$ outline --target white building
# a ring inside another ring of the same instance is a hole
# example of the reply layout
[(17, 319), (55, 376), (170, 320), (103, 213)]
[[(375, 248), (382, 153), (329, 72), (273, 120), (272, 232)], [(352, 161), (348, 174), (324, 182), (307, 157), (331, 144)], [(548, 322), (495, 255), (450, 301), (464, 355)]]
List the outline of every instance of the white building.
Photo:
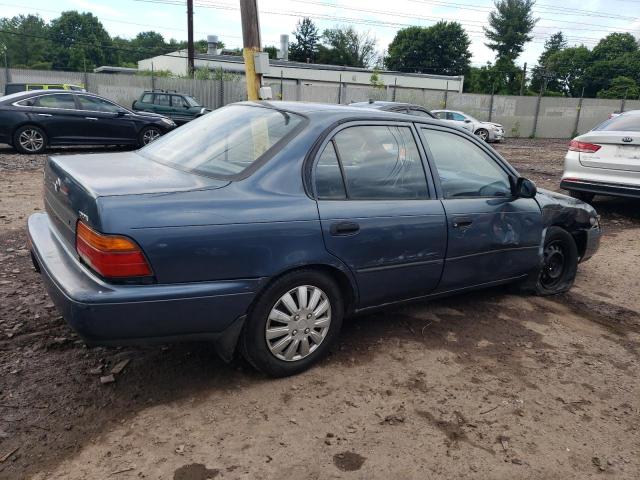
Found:
[[(352, 85), (369, 86), (371, 82), (371, 77), (374, 71), (369, 69), (331, 65), (314, 64), (271, 59), (268, 73), (262, 76), (267, 80), (308, 85)], [(464, 76), (450, 76), (384, 71), (378, 72), (378, 78), (385, 86), (440, 91), (462, 92), (463, 88)], [(187, 50), (180, 50), (167, 54), (138, 61), (138, 70), (167, 70), (177, 75), (187, 75)], [(211, 54), (196, 54), (194, 62), (195, 68), (204, 68), (244, 74), (244, 61), (242, 56)]]

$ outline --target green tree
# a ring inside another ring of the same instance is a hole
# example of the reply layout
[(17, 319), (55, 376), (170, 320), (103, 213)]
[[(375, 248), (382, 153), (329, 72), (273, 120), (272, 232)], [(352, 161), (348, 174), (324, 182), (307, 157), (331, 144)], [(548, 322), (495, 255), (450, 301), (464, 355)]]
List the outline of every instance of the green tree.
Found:
[(596, 61), (602, 61), (613, 60), (620, 57), (625, 54), (630, 53), (634, 53), (638, 51), (639, 47), (638, 43), (632, 34), (628, 33), (613, 33), (600, 40), (593, 50), (593, 59)]
[(399, 30), (390, 45), (384, 63), (388, 69), (402, 71), (432, 73), (447, 75), (462, 75), (469, 70), (471, 54), (469, 50), (471, 42), (463, 27), (457, 22), (441, 21), (430, 27), (413, 26)]
[(539, 91), (543, 83), (544, 76), (545, 72), (548, 76), (547, 81), (547, 90), (560, 91), (560, 88), (557, 76), (550, 72), (548, 61), (549, 57), (559, 52), (567, 47), (567, 42), (562, 32), (559, 31), (548, 38), (545, 42), (544, 49), (538, 60), (537, 65), (532, 69), (531, 84), (531, 89), (535, 91)]
[(48, 28), (43, 19), (37, 15), (20, 15), (10, 18), (0, 18), (0, 43), (6, 47), (7, 59), (9, 65), (23, 65), (28, 67), (38, 63), (40, 67), (48, 65), (45, 63), (47, 51), (51, 49), (51, 43), (48, 37)]
[(582, 45), (577, 47), (566, 48), (552, 54), (547, 58), (546, 62), (549, 72), (553, 72), (554, 87), (551, 91), (556, 91), (571, 97), (578, 97), (582, 94), (582, 90), (586, 85), (586, 73), (591, 61), (591, 53), (588, 48)]
[(117, 59), (111, 38), (97, 17), (90, 13), (79, 13), (75, 11), (65, 11), (58, 17), (50, 22), (50, 36), (52, 44), (49, 56), (54, 69), (72, 70), (81, 71), (85, 68), (89, 71), (98, 66), (113, 64)]
[(277, 47), (273, 46), (263, 46), (263, 51), (268, 53), (269, 57), (269, 59), (277, 59), (278, 57), (278, 53), (279, 51)]
[(531, 32), (538, 20), (533, 17), (532, 9), (535, 2), (531, 0), (496, 0), (494, 4), (496, 10), (489, 13), (489, 27), (483, 27), (485, 35), (489, 41), (485, 45), (495, 51), (497, 59), (515, 61), (522, 52), (525, 44), (533, 38)]
[(306, 17), (297, 23), (296, 29), (293, 34), (296, 40), (289, 45), (289, 59), (293, 61), (306, 62), (315, 62), (320, 42), (320, 36), (318, 28), (310, 18)]
[(597, 93), (598, 98), (612, 99), (637, 98), (640, 94), (640, 88), (637, 82), (632, 78), (624, 76), (618, 76), (612, 80), (608, 89), (602, 90)]
[(609, 89), (613, 78), (621, 76), (629, 77), (640, 84), (640, 51), (636, 51), (631, 53), (625, 53), (609, 60), (595, 60), (586, 68), (585, 77), (586, 92), (587, 96), (595, 96), (599, 91)]
[(376, 44), (376, 40), (368, 35), (368, 33), (358, 33), (352, 26), (337, 26), (334, 28), (325, 30), (322, 35), (323, 43), (319, 47), (317, 58), (317, 63), (361, 67), (367, 67), (375, 64), (377, 53), (375, 48)]

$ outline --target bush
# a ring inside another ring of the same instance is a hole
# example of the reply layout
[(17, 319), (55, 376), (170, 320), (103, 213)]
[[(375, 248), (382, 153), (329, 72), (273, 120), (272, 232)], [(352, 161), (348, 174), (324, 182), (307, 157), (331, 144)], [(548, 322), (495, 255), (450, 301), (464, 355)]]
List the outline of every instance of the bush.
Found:
[(597, 98), (610, 99), (637, 98), (640, 94), (640, 88), (633, 78), (625, 76), (618, 76), (611, 81), (609, 88), (600, 90), (597, 94)]

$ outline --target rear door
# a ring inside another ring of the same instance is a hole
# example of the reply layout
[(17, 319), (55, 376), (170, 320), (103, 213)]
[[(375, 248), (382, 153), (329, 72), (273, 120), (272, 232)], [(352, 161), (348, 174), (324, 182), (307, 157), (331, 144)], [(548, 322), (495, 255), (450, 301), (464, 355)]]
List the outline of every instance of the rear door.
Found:
[(154, 93), (154, 112), (171, 118), (172, 111), (171, 102), (171, 95), (164, 93)]
[(490, 150), (480, 145), (462, 133), (433, 126), (424, 126), (420, 129), (432, 168), (436, 173), (436, 183), (447, 217), (448, 243), (445, 266), (439, 290), (443, 291), (454, 290), (523, 276), (539, 267), (539, 250), (542, 240), (542, 217), (540, 209), (535, 199), (513, 198), (511, 191), (511, 178), (515, 177), (499, 159), (491, 154)]
[(82, 114), (85, 121), (83, 128), (83, 133), (87, 142), (95, 142), (101, 144), (110, 144), (120, 142), (129, 143), (137, 138), (137, 132), (134, 123), (123, 108), (118, 105), (101, 98), (87, 95), (77, 95), (79, 106), (79, 110)]
[(78, 139), (83, 126), (83, 120), (81, 114), (78, 112), (73, 94), (69, 93), (53, 93), (49, 94), (44, 94), (25, 100), (19, 104), (30, 104), (32, 111), (30, 115), (35, 123), (44, 129), (48, 137), (50, 143), (75, 143)]
[(442, 203), (436, 199), (431, 176), (426, 174), (422, 158), (423, 154), (414, 128), (410, 123), (360, 122), (338, 127), (324, 142), (314, 167), (315, 192), (325, 244), (329, 251), (348, 265), (357, 280), (360, 308), (426, 295), (436, 288), (441, 276), (446, 244), (446, 220)]

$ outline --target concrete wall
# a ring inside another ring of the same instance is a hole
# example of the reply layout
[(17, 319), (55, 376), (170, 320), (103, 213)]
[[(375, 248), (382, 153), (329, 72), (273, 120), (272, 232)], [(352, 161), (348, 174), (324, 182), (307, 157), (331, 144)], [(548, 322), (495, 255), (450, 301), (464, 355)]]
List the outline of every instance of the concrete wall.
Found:
[[(344, 104), (371, 99), (415, 103), (431, 109), (445, 108), (463, 111), (483, 121), (491, 121), (502, 124), (508, 137), (529, 137), (535, 132), (536, 137), (551, 138), (570, 138), (575, 132), (584, 133), (608, 118), (609, 113), (621, 110), (622, 100), (580, 99), (559, 97), (497, 96), (438, 91), (426, 89), (384, 87), (380, 88), (346, 83), (318, 84), (288, 79), (268, 78), (264, 82), (273, 88), (274, 99)], [(232, 80), (194, 80), (179, 78), (165, 78), (136, 75), (88, 74), (75, 72), (44, 71), (9, 69), (10, 81), (30, 83), (62, 83), (85, 84), (88, 90), (101, 95), (127, 107), (144, 91), (152, 88), (179, 91), (192, 95), (209, 108), (218, 108), (224, 105), (246, 99), (246, 86), (242, 77)], [(626, 100), (624, 110), (640, 109), (640, 100)], [(0, 93), (3, 92), (7, 71), (0, 69)], [(539, 110), (536, 123), (536, 109)]]

